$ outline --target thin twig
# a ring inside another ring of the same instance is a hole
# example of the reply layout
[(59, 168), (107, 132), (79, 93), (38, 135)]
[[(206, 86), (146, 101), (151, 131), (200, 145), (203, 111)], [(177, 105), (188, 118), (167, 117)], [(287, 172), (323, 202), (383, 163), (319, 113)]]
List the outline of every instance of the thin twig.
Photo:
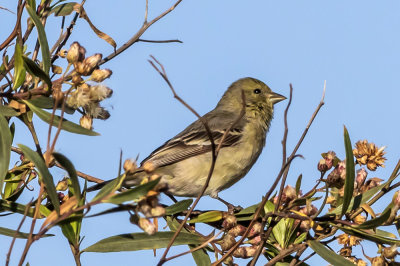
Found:
[(313, 114), (298, 142), (285, 164), (281, 169), (276, 178), (273, 184), (263, 198), (263, 199), (255, 211), (254, 216), (242, 237), (232, 246), (230, 250), (223, 255), (220, 259), (213, 263), (213, 265), (218, 265), (234, 252), (234, 250), (241, 245), (249, 233), (251, 229), (260, 215), (266, 203), (278, 184), (282, 175), (293, 159), (297, 156), (296, 153), (298, 149), (303, 141), (310, 127), (322, 106), (324, 105), (324, 101), (326, 86), (326, 82), (324, 85), (323, 95), (321, 100)]
[(12, 251), (17, 235), (18, 235), (21, 228), (27, 216), (27, 214), (31, 206), (32, 202), (32, 200), (26, 205), (25, 209), (24, 214), (18, 227), (14, 234), (12, 241), (10, 245), (9, 250), (7, 254), (6, 260), (6, 264), (4, 265), (8, 266), (10, 261), (10, 258)]
[(177, 39), (167, 40), (152, 40), (138, 39), (137, 42), (141, 42), (154, 43), (171, 43), (175, 42), (178, 43), (183, 43), (183, 42)]
[(278, 255), (270, 260), (265, 266), (275, 265), (278, 262), (287, 256), (294, 252), (301, 250), (307, 244), (303, 243), (301, 244), (294, 245), (291, 247), (281, 251)]
[(20, 28), (21, 22), (21, 18), (25, 4), (25, 1), (19, 0), (18, 2), (17, 9), (18, 7), (17, 16), (17, 20), (15, 26), (13, 30), (9, 36), (0, 46), (0, 51), (7, 47), (10, 42), (17, 36)]
[[(146, 30), (156, 22), (174, 10), (182, 1), (183, 0), (178, 0), (178, 1), (174, 3), (171, 7), (149, 22), (145, 21), (148, 19), (146, 19), (142, 26), (135, 35), (119, 48), (117, 50), (106, 57), (98, 64), (101, 65), (107, 62), (115, 57), (120, 54), (132, 45), (138, 41), (138, 40), (143, 34)], [(146, 13), (144, 17), (147, 17)]]

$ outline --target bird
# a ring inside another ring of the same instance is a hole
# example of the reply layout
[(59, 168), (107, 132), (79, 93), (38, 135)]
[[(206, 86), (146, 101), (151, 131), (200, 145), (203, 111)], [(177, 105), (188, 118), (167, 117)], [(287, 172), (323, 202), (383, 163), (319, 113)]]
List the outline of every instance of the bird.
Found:
[[(215, 162), (215, 167), (207, 188), (202, 196), (207, 195), (227, 203), (218, 196), (219, 191), (227, 189), (244, 177), (258, 159), (266, 142), (266, 136), (273, 118), (275, 104), (287, 98), (273, 91), (263, 82), (255, 78), (247, 77), (233, 82), (228, 88), (214, 109), (203, 116), (202, 120), (207, 122), (215, 146), (219, 145), (225, 131), (229, 129), (223, 141)], [(203, 188), (210, 170), (213, 149), (208, 133), (202, 121), (198, 119), (181, 132), (158, 148), (142, 161), (139, 168), (125, 178), (123, 187), (131, 187), (140, 184), (144, 178), (154, 174), (160, 177), (160, 183), (166, 184), (166, 195), (189, 197), (198, 197)]]

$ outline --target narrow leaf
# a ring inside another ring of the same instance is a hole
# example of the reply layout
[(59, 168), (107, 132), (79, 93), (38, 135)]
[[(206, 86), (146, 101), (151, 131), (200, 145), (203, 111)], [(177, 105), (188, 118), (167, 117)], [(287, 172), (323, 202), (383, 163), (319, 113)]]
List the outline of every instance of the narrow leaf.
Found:
[(300, 174), (296, 182), (296, 187), (295, 185), (296, 193), (297, 194), (299, 194), (301, 187), (302, 178), (302, 174)]
[(12, 116), (17, 116), (21, 114), (14, 109), (8, 106), (4, 105), (0, 105), (0, 115), (5, 116), (11, 117)]
[(75, 2), (68, 2), (70, 3), (66, 3), (55, 6), (51, 11), (50, 14), (53, 13), (54, 13), (55, 16), (67, 16), (71, 14), (74, 10), (74, 6), (78, 4)]
[[(63, 121), (61, 125), (61, 128), (66, 131), (73, 133), (92, 136), (96, 136), (100, 134), (99, 133), (89, 130), (67, 120), (63, 118)], [(51, 119), (51, 113), (45, 111), (39, 108), (34, 105), (29, 101), (23, 100), (24, 103), (28, 105), (31, 110), (42, 120), (47, 123), (50, 123)], [(60, 120), (60, 116), (56, 115), (54, 115), (53, 124), (51, 125), (57, 128)]]
[(223, 216), (223, 212), (221, 211), (208, 211), (210, 212), (203, 213), (192, 219), (187, 222), (190, 223), (202, 223), (213, 222), (221, 220)]
[[(211, 260), (205, 248), (203, 248), (191, 253), (194, 260), (197, 266), (207, 266), (211, 265)], [(199, 245), (194, 245), (192, 244), (188, 246), (191, 249), (195, 248)]]
[(391, 209), (393, 208), (393, 203), (391, 203), (383, 212), (380, 216), (370, 220), (366, 221), (362, 224), (353, 227), (355, 227), (359, 229), (372, 229), (382, 225), (383, 223), (387, 221), (391, 213)]
[(191, 199), (187, 199), (178, 202), (172, 205), (165, 208), (166, 214), (167, 215), (173, 215), (180, 212), (187, 210), (190, 205), (192, 204), (193, 200)]
[(12, 138), (10, 130), (8, 126), (8, 123), (6, 119), (1, 115), (0, 116), (0, 192), (4, 191), (3, 190), (3, 184), (7, 174), (8, 168), (10, 161)]
[[(139, 233), (125, 234), (113, 236), (102, 240), (94, 244), (83, 250), (83, 252), (112, 252), (129, 251), (133, 251), (149, 249), (156, 249), (163, 248), (167, 247), (167, 246), (174, 234), (174, 232), (157, 232), (153, 235), (149, 235), (145, 233)], [(205, 240), (201, 237), (191, 233), (181, 232), (176, 239), (173, 244), (174, 246), (178, 245), (191, 244), (200, 244)]]
[(344, 141), (346, 153), (346, 176), (344, 188), (344, 192), (342, 208), (341, 216), (343, 216), (346, 212), (348, 208), (353, 197), (354, 185), (355, 174), (354, 163), (354, 157), (352, 149), (352, 145), (350, 139), (347, 129), (344, 126)]
[(35, 7), (28, 5), (27, 4), (26, 8), (31, 18), (37, 29), (39, 42), (41, 50), (42, 55), (43, 69), (46, 74), (48, 74), (50, 69), (51, 64), (50, 57), (50, 53), (47, 39), (43, 25), (40, 19), (37, 15), (35, 11)]
[(376, 243), (381, 244), (396, 245), (400, 246), (400, 240), (398, 240), (382, 236), (381, 234), (377, 234), (372, 230), (366, 230), (358, 229), (353, 227), (349, 227), (345, 226), (346, 227), (341, 227), (340, 230), (350, 235), (356, 236), (366, 240), (369, 240)]
[(156, 186), (160, 179), (160, 178), (157, 179), (149, 182), (138, 186), (123, 192), (117, 194), (106, 200), (105, 202), (107, 202), (115, 204), (120, 204), (127, 201), (134, 201), (146, 195), (148, 191), (149, 191)]
[(81, 194), (80, 187), (76, 171), (74, 166), (70, 160), (63, 155), (59, 153), (53, 153), (54, 158), (58, 161), (63, 168), (67, 171), (72, 183), (72, 190), (70, 187), (72, 194), (77, 197), (78, 202), (81, 198)]
[(17, 41), (15, 45), (14, 60), (14, 75), (13, 86), (13, 90), (15, 90), (21, 86), (24, 82), (25, 81), (26, 71), (24, 67), (23, 54), (22, 48), (17, 38)]
[(26, 69), (32, 76), (36, 76), (37, 77), (46, 83), (50, 89), (52, 87), (52, 83), (49, 76), (33, 61), (29, 58), (23, 55), (24, 65)]
[(319, 242), (317, 241), (309, 240), (311, 241), (307, 241), (308, 245), (319, 255), (328, 262), (335, 266), (354, 266), (354, 264), (348, 260), (332, 251), (327, 248)]
[[(3, 235), (11, 237), (21, 238), (23, 239), (27, 239), (29, 235), (29, 233), (18, 232), (17, 235), (15, 230), (14, 230), (2, 227), (0, 227), (0, 234)], [(40, 237), (47, 237), (54, 236), (53, 234), (45, 234)], [(35, 236), (35, 234), (32, 235)]]
[(27, 158), (34, 163), (39, 172), (46, 187), (46, 190), (51, 201), (54, 207), (58, 214), (60, 210), (60, 206), (58, 197), (53, 180), (53, 178), (45, 164), (44, 160), (40, 157), (38, 153), (32, 150), (28, 147), (22, 144), (18, 144), (19, 147)]

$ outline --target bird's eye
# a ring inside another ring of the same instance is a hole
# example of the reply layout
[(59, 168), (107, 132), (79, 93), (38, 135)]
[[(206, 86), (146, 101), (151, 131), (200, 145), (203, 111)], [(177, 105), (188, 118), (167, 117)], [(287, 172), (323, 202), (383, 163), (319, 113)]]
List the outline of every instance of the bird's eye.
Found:
[(262, 91), (258, 88), (253, 91), (256, 95), (257, 94), (262, 93), (260, 92)]

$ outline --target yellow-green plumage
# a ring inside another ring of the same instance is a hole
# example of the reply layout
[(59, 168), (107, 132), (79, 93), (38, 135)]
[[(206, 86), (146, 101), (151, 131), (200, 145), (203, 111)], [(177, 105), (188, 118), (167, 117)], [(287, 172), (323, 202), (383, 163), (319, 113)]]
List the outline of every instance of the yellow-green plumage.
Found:
[[(245, 114), (233, 127), (224, 141), (216, 162), (215, 168), (208, 187), (204, 194), (216, 197), (220, 191), (230, 187), (239, 180), (248, 172), (259, 156), (265, 144), (266, 134), (273, 116), (273, 105), (286, 98), (281, 95), (272, 92), (266, 84), (254, 78), (243, 78), (233, 83), (225, 93), (215, 108), (204, 116), (212, 133), (216, 145), (218, 145), (226, 129), (230, 128), (239, 116), (243, 106), (242, 91), (245, 97)], [(212, 160), (210, 140), (201, 121), (197, 120), (176, 136), (157, 149), (142, 162), (142, 166), (149, 163), (156, 169), (152, 172), (161, 176), (161, 182), (166, 183), (168, 193), (178, 196), (197, 197), (203, 187), (209, 172)], [(134, 175), (127, 177), (124, 186), (137, 185), (146, 174), (140, 167)]]

